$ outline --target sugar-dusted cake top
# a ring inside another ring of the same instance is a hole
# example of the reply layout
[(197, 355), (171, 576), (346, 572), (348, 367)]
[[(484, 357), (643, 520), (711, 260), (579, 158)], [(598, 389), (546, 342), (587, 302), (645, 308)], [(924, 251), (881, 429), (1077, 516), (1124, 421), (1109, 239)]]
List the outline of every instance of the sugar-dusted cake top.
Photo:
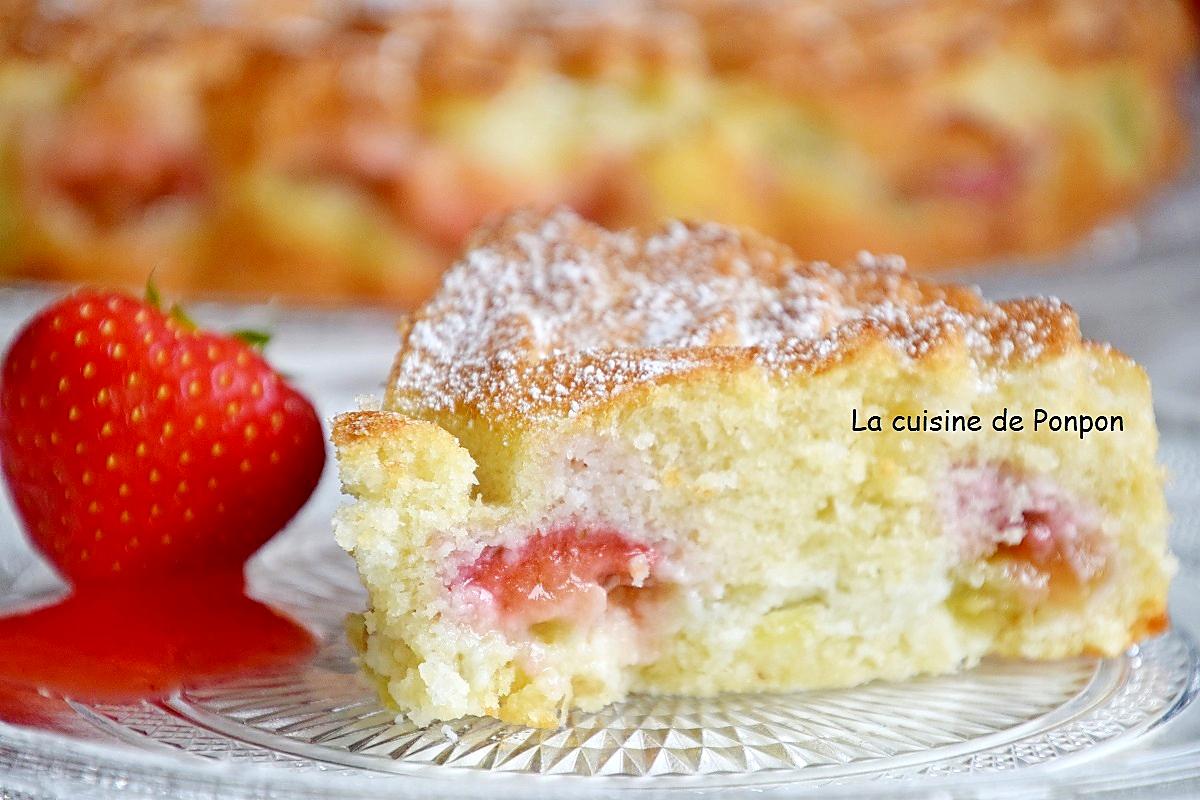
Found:
[(759, 367), (784, 373), (821, 370), (880, 338), (916, 360), (942, 342), (961, 339), (983, 372), (1079, 343), (1078, 324), (1072, 309), (1051, 298), (988, 303), (971, 287), (938, 284), (908, 275), (900, 258), (866, 255), (848, 267), (798, 261), (787, 248), (755, 234), (713, 224), (671, 223), (653, 233), (609, 232), (563, 209), (548, 213), (520, 211), (478, 232), (464, 257), (449, 270), (437, 295), (403, 323), (403, 342), (391, 377), (388, 406), (412, 413), (472, 411), (485, 416), (515, 418), (552, 414), (573, 414), (601, 405), (630, 388), (713, 368)]

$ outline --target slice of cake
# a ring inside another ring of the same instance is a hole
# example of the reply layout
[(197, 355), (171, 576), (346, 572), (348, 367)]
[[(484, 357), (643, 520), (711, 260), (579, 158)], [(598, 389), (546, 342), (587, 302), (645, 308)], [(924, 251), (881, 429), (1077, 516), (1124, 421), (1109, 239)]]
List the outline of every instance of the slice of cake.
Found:
[(350, 634), (384, 700), (419, 722), (482, 714), (533, 726), (554, 726), (570, 708), (594, 710), (633, 691), (689, 694), (841, 686), (963, 669), (988, 654), (1041, 659), (1117, 652), (1164, 627), (1166, 587), (1173, 567), (1165, 548), (1166, 517), (1148, 378), (1134, 362), (1105, 345), (1081, 341), (1075, 313), (1052, 298), (988, 303), (972, 289), (912, 279), (898, 260), (866, 257), (846, 268), (800, 262), (785, 248), (755, 235), (710, 224), (673, 223), (653, 234), (610, 233), (567, 212), (520, 212), (481, 232), (431, 301), (403, 323), (401, 347), (382, 409), (340, 416), (334, 431), (348, 503), (335, 518), (337, 540), (354, 555), (371, 603)]

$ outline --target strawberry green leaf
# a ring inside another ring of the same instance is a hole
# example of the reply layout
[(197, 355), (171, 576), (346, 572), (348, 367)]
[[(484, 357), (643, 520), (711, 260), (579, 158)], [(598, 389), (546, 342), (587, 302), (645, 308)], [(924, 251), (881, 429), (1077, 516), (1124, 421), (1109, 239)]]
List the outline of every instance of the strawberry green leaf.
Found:
[[(228, 334), (260, 353), (270, 341), (271, 336), (268, 332), (254, 329), (235, 329)], [(174, 320), (187, 329), (194, 330), (198, 328), (197, 323), (179, 303), (173, 303), (168, 311), (168, 315)], [(156, 309), (162, 309), (162, 297), (154, 279), (154, 274), (152, 270), (146, 281), (145, 296), (145, 302)]]
[(230, 336), (241, 341), (255, 350), (262, 351), (269, 342), (272, 335), (264, 331), (251, 329), (238, 329), (230, 332)]
[(169, 311), (169, 316), (184, 327), (190, 330), (197, 328), (197, 324), (181, 305), (173, 303)]
[(146, 281), (144, 298), (146, 303), (156, 309), (161, 309), (161, 295), (154, 279), (153, 270), (149, 275)]

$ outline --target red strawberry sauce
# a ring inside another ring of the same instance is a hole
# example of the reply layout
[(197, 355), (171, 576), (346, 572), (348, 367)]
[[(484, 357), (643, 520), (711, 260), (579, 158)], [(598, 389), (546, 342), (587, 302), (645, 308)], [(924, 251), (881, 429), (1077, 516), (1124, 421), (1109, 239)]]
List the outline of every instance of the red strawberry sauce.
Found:
[(0, 618), (0, 720), (25, 722), (32, 710), (26, 699), (38, 689), (90, 702), (116, 702), (163, 697), (177, 689), (250, 671), (301, 663), (315, 651), (315, 638), (301, 626), (245, 594), (241, 568), (217, 573), (89, 584), (76, 588), (56, 604)]

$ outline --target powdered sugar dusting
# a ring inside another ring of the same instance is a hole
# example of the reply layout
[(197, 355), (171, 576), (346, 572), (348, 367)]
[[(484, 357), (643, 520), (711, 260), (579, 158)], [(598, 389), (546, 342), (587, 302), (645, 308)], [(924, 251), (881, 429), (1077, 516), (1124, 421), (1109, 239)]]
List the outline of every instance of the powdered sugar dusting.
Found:
[(865, 342), (881, 338), (909, 358), (918, 359), (947, 341), (961, 341), (983, 372), (1011, 360), (1037, 358), (1049, 344), (1079, 340), (1074, 314), (1054, 298), (989, 304), (973, 289), (935, 284), (909, 277), (900, 258), (863, 254), (848, 268), (798, 261), (784, 248), (760, 237), (718, 225), (673, 222), (651, 235), (606, 231), (563, 209), (546, 214), (522, 210), (493, 225), (448, 273), (438, 294), (410, 320), (396, 366), (388, 404), (400, 410), (438, 412), (470, 408), (486, 415), (519, 416), (552, 413), (572, 415), (606, 401), (628, 389), (708, 367), (749, 363), (780, 372), (814, 370), (834, 362)]

